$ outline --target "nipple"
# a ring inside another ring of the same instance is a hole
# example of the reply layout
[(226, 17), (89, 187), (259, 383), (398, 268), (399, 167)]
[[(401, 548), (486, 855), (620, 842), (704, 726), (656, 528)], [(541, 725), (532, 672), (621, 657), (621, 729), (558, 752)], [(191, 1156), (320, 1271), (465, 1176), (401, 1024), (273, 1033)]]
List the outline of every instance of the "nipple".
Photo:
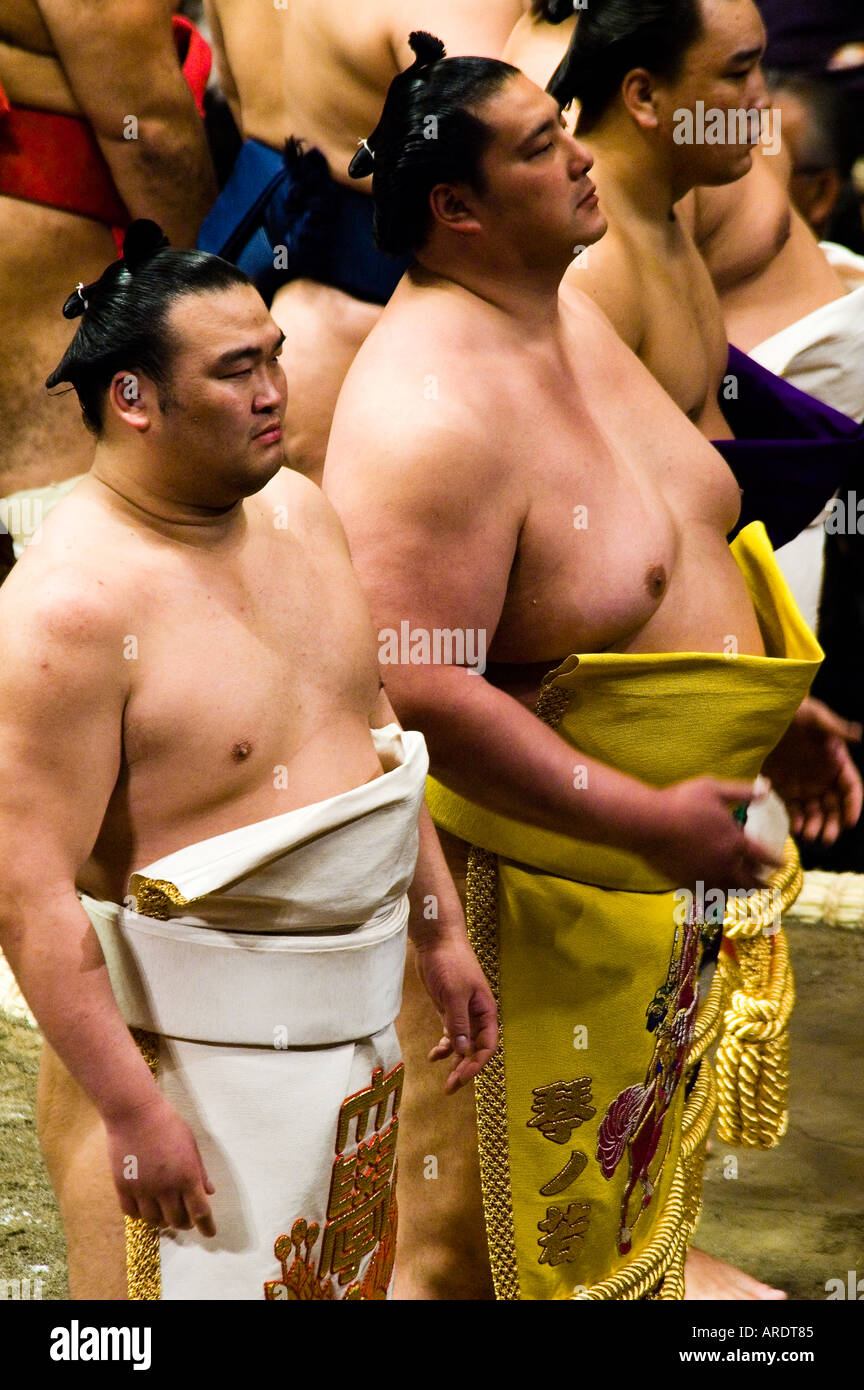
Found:
[(252, 751), (252, 745), (250, 741), (245, 740), (234, 744), (232, 751), (232, 759), (237, 762), (242, 762), (248, 759)]
[(648, 591), (652, 598), (657, 599), (661, 598), (665, 591), (667, 584), (667, 579), (665, 569), (661, 564), (653, 567), (649, 570), (646, 583)]

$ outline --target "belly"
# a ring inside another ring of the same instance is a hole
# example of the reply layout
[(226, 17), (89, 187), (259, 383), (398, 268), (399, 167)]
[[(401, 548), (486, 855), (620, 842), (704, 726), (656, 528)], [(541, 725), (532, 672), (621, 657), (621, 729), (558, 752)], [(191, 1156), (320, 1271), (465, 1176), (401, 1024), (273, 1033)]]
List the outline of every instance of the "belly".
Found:
[(281, 739), (251, 727), (247, 737), (217, 737), (207, 752), (182, 738), (169, 750), (128, 770), (116, 787), (91, 860), (78, 877), (78, 885), (92, 895), (122, 900), (130, 873), (185, 846), (328, 799), (376, 779), (384, 772), (365, 720), (357, 717), (334, 720), (323, 714), (319, 725), (299, 736), (296, 728)]

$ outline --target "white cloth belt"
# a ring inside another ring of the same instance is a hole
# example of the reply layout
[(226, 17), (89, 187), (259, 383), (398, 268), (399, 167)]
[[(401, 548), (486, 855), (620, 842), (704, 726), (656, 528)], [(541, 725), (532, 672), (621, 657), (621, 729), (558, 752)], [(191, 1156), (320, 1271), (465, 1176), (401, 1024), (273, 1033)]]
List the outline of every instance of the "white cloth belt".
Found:
[[(749, 353), (754, 360), (808, 394), (861, 422), (864, 412), (864, 258), (831, 243), (820, 244), (827, 259), (851, 288), (845, 295), (822, 306), (759, 344)], [(809, 626), (816, 631), (824, 570), (824, 523), (831, 510), (830, 501), (805, 530), (777, 551), (777, 561)]]
[[(118, 1006), (128, 1024), (170, 1037), (208, 1043), (265, 1046), (326, 1046), (373, 1035), (393, 1021), (400, 1007), (408, 915), (407, 889), (414, 874), (418, 842), (417, 823), (429, 763), (422, 735), (393, 726), (371, 732), (380, 758), (391, 769), (372, 781), (327, 800), (217, 836), (169, 855), (132, 875), (126, 907), (80, 895), (101, 944)], [(156, 920), (135, 910), (145, 887), (170, 884), (176, 897), (167, 920)]]

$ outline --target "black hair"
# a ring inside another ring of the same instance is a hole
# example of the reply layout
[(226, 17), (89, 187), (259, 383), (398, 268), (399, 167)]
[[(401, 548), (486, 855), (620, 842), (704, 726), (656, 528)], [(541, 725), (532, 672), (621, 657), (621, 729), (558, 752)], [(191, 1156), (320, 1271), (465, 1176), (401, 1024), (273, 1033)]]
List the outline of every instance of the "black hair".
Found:
[(532, 14), (552, 25), (556, 25), (561, 23), (572, 15), (576, 7), (573, 0), (532, 0)]
[(858, 152), (858, 131), (843, 92), (824, 78), (787, 70), (771, 69), (764, 72), (766, 84), (772, 94), (787, 92), (799, 99), (806, 108), (807, 118), (802, 149), (798, 159), (805, 167), (799, 171), (811, 173), (834, 169), (845, 179), (849, 176)]
[(463, 182), (483, 192), (482, 157), (493, 138), (493, 132), (473, 110), (498, 91), (511, 78), (519, 75), (519, 69), (495, 59), (471, 57), (447, 58), (443, 42), (425, 32), (412, 32), (409, 40), (416, 62), (392, 80), (378, 126), (354, 157), (348, 172), (354, 179), (373, 174), (374, 234), (378, 249), (398, 256), (423, 247), (433, 223), (428, 195), (437, 183)]
[(171, 249), (160, 227), (145, 218), (131, 223), (124, 240), (123, 258), (112, 263), (96, 282), (76, 288), (63, 305), (64, 318), (82, 318), (72, 341), (46, 383), (48, 390), (65, 381), (76, 390), (86, 427), (98, 436), (103, 430), (105, 393), (118, 370), (140, 371), (164, 388), (176, 344), (166, 328), (166, 319), (175, 301), (183, 295), (217, 291), (251, 283), (245, 274), (231, 263), (201, 251)]
[(547, 89), (563, 109), (575, 99), (580, 102), (579, 133), (587, 133), (604, 115), (617, 97), (625, 74), (640, 67), (663, 79), (675, 81), (682, 71), (686, 53), (704, 32), (700, 0), (592, 0), (579, 18), (566, 55), (550, 80)]

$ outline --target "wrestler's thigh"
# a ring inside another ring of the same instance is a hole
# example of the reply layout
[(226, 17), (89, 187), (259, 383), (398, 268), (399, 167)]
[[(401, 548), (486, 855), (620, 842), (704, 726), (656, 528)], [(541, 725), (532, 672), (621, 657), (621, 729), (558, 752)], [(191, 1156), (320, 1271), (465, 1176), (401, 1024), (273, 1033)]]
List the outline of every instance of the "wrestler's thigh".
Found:
[(105, 1129), (98, 1112), (47, 1043), (43, 1047), (37, 1095), (37, 1126), (41, 1148), (60, 1208), (67, 1245), (70, 1294), (73, 1299), (121, 1300), (126, 1298), (125, 1228), (110, 1170)]
[(412, 951), (408, 954), (402, 1010), (396, 1025), (405, 1060), (406, 1079), (400, 1114), (399, 1151), (399, 1229), (394, 1296), (398, 1299), (468, 1300), (493, 1298), (481, 1201), (473, 1087), (465, 1088), (452, 1097), (444, 1094), (447, 1063), (430, 1064), (425, 1057), (441, 1035), (440, 1018), (417, 978)]
[(271, 308), (272, 316), (286, 336), (281, 362), (289, 385), (285, 425), (286, 450), (290, 466), (320, 483), (331, 423), (341, 386), (355, 355), (380, 315), (380, 308), (355, 299), (331, 287), (306, 280), (299, 280), (279, 288)]

